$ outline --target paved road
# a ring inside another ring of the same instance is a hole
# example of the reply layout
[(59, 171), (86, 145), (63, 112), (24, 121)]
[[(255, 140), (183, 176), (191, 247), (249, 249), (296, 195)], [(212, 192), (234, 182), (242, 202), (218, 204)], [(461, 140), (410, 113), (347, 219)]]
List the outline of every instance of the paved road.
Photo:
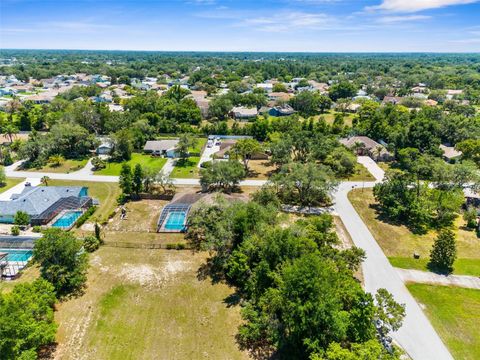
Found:
[(480, 289), (480, 277), (461, 275), (448, 275), (448, 276), (437, 274), (430, 272), (417, 270), (407, 269), (403, 269), (395, 268), (396, 272), (404, 282), (410, 282), (430, 284), (439, 285), (451, 286), (455, 286), (474, 289)]
[[(452, 360), (453, 358), (414, 299), (407, 290), (402, 280), (390, 263), (368, 229), (359, 216), (349, 201), (347, 195), (353, 186), (360, 187), (372, 187), (374, 182), (343, 182), (333, 196), (335, 202), (334, 209), (341, 218), (355, 245), (365, 250), (367, 257), (362, 266), (365, 280), (365, 290), (373, 294), (380, 288), (385, 288), (392, 293), (397, 301), (406, 305), (406, 316), (402, 328), (392, 336), (405, 350), (413, 360)], [(118, 176), (103, 176), (93, 175), (80, 171), (68, 174), (21, 172), (14, 170), (18, 165), (5, 168), (6, 175), (10, 177), (19, 177), (40, 178), (47, 175), (52, 179), (109, 182), (118, 182)], [(172, 179), (175, 185), (199, 185), (199, 179)], [(241, 186), (263, 186), (267, 181), (262, 180), (246, 180), (241, 182)], [(377, 179), (383, 178), (378, 170), (367, 159), (366, 166)]]
[(362, 266), (365, 282), (365, 290), (373, 294), (380, 288), (386, 288), (394, 297), (396, 301), (406, 305), (406, 315), (402, 328), (397, 332), (393, 334), (393, 338), (401, 345), (413, 360), (449, 360), (453, 359), (446, 347), (415, 300), (405, 286), (402, 280), (390, 263), (366, 226), (349, 201), (347, 195), (353, 186), (360, 187), (365, 186), (371, 187), (374, 183), (346, 183), (341, 184), (334, 197), (335, 202), (334, 210), (341, 218), (355, 245), (365, 250), (367, 257)]

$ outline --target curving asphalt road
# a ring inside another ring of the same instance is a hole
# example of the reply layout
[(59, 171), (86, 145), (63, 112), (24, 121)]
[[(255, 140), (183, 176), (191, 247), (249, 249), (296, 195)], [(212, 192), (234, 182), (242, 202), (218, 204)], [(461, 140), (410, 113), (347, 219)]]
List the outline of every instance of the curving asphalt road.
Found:
[[(373, 294), (380, 288), (385, 288), (394, 295), (396, 301), (406, 305), (406, 315), (402, 328), (392, 336), (413, 360), (452, 360), (453, 358), (444, 344), (413, 297), (408, 291), (398, 273), (391, 265), (369, 230), (355, 210), (348, 199), (347, 194), (353, 187), (372, 187), (376, 182), (343, 182), (333, 195), (334, 209), (341, 218), (355, 245), (365, 250), (367, 257), (362, 266), (365, 282), (365, 290)], [(82, 181), (113, 182), (118, 182), (118, 176), (104, 176), (94, 175), (84, 169), (68, 174), (46, 173), (15, 171), (20, 162), (5, 168), (6, 177), (40, 178), (46, 176), (55, 179)], [(373, 162), (363, 159), (359, 159), (375, 177), (379, 182), (383, 177), (383, 171)], [(172, 179), (175, 185), (199, 185), (199, 179)], [(262, 186), (268, 182), (264, 180), (245, 180), (239, 184), (243, 186)]]

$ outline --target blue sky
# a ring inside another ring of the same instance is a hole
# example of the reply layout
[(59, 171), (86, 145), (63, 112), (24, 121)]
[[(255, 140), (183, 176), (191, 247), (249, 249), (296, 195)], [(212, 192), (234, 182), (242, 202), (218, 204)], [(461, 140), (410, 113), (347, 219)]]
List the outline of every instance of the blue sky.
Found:
[(378, 52), (423, 52), (480, 52), (480, 0), (246, 0), (56, 0), (0, 0), (0, 48), (73, 49), (177, 50), (234, 51)]

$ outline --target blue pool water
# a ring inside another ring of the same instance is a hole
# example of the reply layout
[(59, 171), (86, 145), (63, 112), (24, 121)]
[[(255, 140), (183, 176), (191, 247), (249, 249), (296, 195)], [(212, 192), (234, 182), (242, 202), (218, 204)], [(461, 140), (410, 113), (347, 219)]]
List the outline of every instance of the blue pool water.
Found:
[(24, 250), (0, 249), (0, 253), (6, 253), (8, 254), (6, 258), (7, 261), (14, 262), (25, 262), (29, 260), (32, 256), (33, 253), (32, 250)]
[(67, 228), (71, 227), (82, 214), (82, 211), (67, 211), (58, 219), (52, 224), (52, 227), (56, 227)]
[(165, 224), (164, 228), (168, 230), (176, 230), (180, 231), (184, 229), (185, 225), (184, 227), (186, 216), (186, 212), (180, 211), (173, 211), (175, 212), (170, 212)]

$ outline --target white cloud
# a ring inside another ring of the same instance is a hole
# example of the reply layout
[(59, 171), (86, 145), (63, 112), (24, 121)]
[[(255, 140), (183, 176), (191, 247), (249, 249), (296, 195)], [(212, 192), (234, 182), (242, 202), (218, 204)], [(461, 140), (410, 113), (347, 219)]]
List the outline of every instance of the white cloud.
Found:
[(480, 0), (384, 0), (381, 4), (377, 6), (372, 6), (365, 8), (368, 10), (382, 10), (394, 12), (415, 12), (425, 10), (438, 8), (455, 5), (461, 5), (475, 3), (480, 1)]
[(417, 21), (426, 20), (431, 18), (431, 16), (421, 15), (409, 15), (405, 16), (385, 16), (378, 19), (377, 20), (378, 23), (385, 24), (393, 24), (407, 22), (412, 22)]
[(243, 25), (247, 26), (251, 26), (261, 31), (270, 32), (279, 32), (314, 29), (315, 30), (328, 29), (333, 27), (337, 21), (332, 17), (324, 14), (301, 12), (284, 12), (265, 17), (248, 18), (243, 21)]

